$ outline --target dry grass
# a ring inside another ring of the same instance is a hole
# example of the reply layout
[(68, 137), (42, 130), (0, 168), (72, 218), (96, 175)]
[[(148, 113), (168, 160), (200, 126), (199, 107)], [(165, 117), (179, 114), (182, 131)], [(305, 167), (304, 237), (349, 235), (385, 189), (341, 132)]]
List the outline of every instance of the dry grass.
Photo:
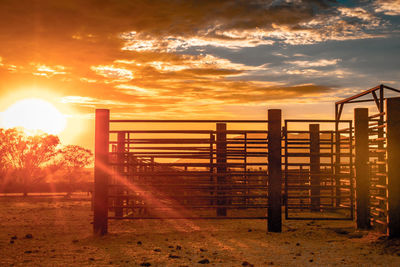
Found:
[[(201, 266), (205, 265), (222, 266), (264, 266), (268, 265), (287, 266), (332, 266), (336, 265), (351, 266), (400, 266), (400, 242), (387, 239), (374, 232), (354, 232), (353, 222), (343, 221), (285, 221), (283, 233), (266, 233), (266, 222), (261, 220), (183, 221), (138, 220), (134, 221), (110, 221), (110, 234), (101, 238), (92, 237), (92, 214), (89, 201), (82, 199), (67, 199), (0, 197), (0, 266), (85, 266), (89, 265), (102, 266), (143, 266), (147, 263), (153, 266)], [(200, 261), (209, 262), (201, 265)]]

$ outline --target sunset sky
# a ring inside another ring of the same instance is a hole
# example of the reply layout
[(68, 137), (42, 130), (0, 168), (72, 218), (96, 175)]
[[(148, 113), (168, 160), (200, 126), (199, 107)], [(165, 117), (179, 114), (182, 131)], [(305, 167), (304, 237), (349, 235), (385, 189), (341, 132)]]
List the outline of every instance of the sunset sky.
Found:
[(60, 135), (63, 141), (93, 148), (94, 109), (99, 108), (110, 108), (113, 118), (160, 119), (206, 119), (266, 119), (267, 108), (282, 108), (285, 118), (324, 118), (333, 119), (334, 101), (383, 83), (396, 88), (400, 87), (400, 0), (346, 1), (289, 0), (285, 1), (239, 0), (192, 0), (139, 1), (129, 0), (108, 1), (82, 0), (0, 0), (0, 116), (15, 102), (28, 98), (36, 98), (49, 102), (67, 117), (66, 128)]

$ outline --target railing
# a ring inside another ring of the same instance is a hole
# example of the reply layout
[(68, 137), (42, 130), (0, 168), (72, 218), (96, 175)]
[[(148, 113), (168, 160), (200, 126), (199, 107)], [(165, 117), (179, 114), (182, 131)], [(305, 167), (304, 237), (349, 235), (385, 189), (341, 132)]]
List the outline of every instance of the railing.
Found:
[[(255, 121), (233, 120), (227, 121), (187, 120), (183, 121), (135, 120), (110, 120), (110, 124), (116, 128), (151, 128), (159, 122), (167, 126), (168, 130), (110, 130), (110, 148), (111, 148), (109, 164), (113, 170), (109, 186), (109, 211), (114, 214), (108, 219), (130, 219), (179, 218), (183, 219), (210, 218), (218, 219), (253, 218), (266, 219), (267, 199), (267, 130), (228, 130), (226, 126), (239, 123), (250, 125), (261, 124), (266, 128), (267, 121)], [(170, 130), (174, 128), (181, 129), (187, 127), (182, 124), (205, 124), (209, 125), (216, 123), (216, 130)]]
[(386, 132), (386, 122), (384, 121), (385, 111), (380, 113), (369, 116), (368, 130), (369, 140), (369, 168), (370, 190), (370, 212), (371, 224), (375, 227), (382, 230), (384, 232), (386, 232), (388, 225), (388, 213), (387, 206), (388, 208), (387, 175), (387, 170), (386, 168), (387, 164), (386, 155), (387, 151)]
[[(353, 163), (351, 142), (353, 134), (351, 121), (317, 120), (286, 120), (284, 129), (284, 153), (285, 211), (286, 219), (353, 219)], [(347, 129), (342, 129), (334, 130), (336, 122), (347, 126)], [(325, 129), (320, 131), (320, 123)], [(304, 130), (296, 130), (303, 127)], [(308, 130), (304, 129), (308, 125)]]
[[(229, 218), (268, 218), (268, 231), (280, 232), (282, 228), (281, 199), (284, 200), (286, 219), (353, 219), (354, 198), (353, 163), (355, 154), (355, 166), (357, 227), (368, 228), (370, 224), (388, 229), (389, 236), (400, 237), (400, 172), (398, 166), (400, 155), (400, 98), (391, 98), (387, 100), (387, 111), (368, 117), (368, 109), (355, 109), (355, 127), (350, 120), (286, 120), (282, 131), (280, 110), (268, 110), (268, 120), (236, 120), (232, 121), (206, 120), (109, 120), (109, 110), (96, 110), (94, 223), (94, 230), (98, 235), (107, 233), (108, 219), (161, 218), (201, 219), (206, 218), (224, 219)], [(216, 129), (193, 128), (206, 123), (216, 125)], [(155, 124), (170, 125), (156, 129)], [(251, 129), (243, 128), (245, 124), (252, 125)], [(186, 125), (175, 130), (175, 125)], [(293, 124), (304, 125), (292, 128)]]

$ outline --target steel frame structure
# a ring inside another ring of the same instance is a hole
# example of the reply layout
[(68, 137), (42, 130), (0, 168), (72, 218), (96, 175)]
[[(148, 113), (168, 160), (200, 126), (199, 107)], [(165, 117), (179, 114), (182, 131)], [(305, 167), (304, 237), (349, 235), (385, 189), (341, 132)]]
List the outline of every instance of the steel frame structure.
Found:
[[(383, 113), (385, 110), (384, 100), (388, 98), (385, 97), (385, 89), (393, 92), (400, 93), (400, 90), (382, 84), (365, 91), (355, 95), (336, 102), (335, 103), (335, 120), (340, 121), (343, 110), (345, 104), (350, 104), (370, 102), (375, 102), (378, 109), (379, 113)], [(369, 99), (357, 99), (365, 96), (370, 97)], [(383, 119), (383, 115), (379, 116), (382, 121)], [(380, 95), (377, 95), (377, 91), (378, 93)]]
[[(281, 169), (281, 110), (268, 110), (268, 120), (111, 120), (109, 110), (96, 110), (95, 159), (94, 230), (94, 234), (101, 235), (108, 233), (108, 219), (264, 219), (268, 218), (268, 232), (280, 232), (282, 228), (281, 205), (282, 176)], [(186, 127), (174, 129), (171, 125), (193, 124), (198, 125), (207, 123), (216, 125), (216, 129), (196, 130)], [(229, 124), (265, 125), (258, 129), (226, 129)], [(170, 125), (154, 131), (154, 124)], [(136, 124), (131, 130), (126, 126)]]
[[(268, 219), (268, 232), (278, 232), (282, 231), (282, 198), (285, 209), (286, 219), (328, 219), (333, 220), (354, 219), (353, 153), (355, 149), (357, 221), (359, 227), (368, 227), (370, 218), (374, 223), (387, 224), (390, 236), (400, 236), (400, 180), (395, 178), (400, 176), (396, 163), (400, 155), (400, 98), (386, 97), (385, 89), (396, 93), (400, 91), (384, 85), (380, 85), (335, 103), (335, 120), (286, 120), (282, 131), (282, 110), (268, 110), (268, 120), (110, 120), (109, 110), (96, 110), (95, 149), (94, 233), (101, 235), (108, 233), (108, 219)], [(355, 109), (355, 128), (350, 120), (341, 120), (344, 104), (375, 102), (379, 112), (368, 117), (368, 109)], [(162, 125), (203, 124), (215, 124), (215, 129), (200, 130), (163, 128), (156, 130), (152, 127), (124, 127), (131, 124)], [(260, 129), (245, 129), (235, 130), (226, 128), (230, 124), (268, 125)], [(288, 129), (291, 123), (309, 123), (309, 130)], [(320, 130), (320, 124), (334, 124), (334, 129)], [(291, 216), (296, 208), (307, 212)], [(331, 211), (343, 216), (324, 216)], [(364, 159), (366, 154), (370, 162), (366, 169)], [(344, 130), (339, 126), (344, 123), (348, 125)], [(366, 187), (365, 180), (372, 185)], [(114, 125), (123, 125), (114, 129)], [(291, 163), (291, 158), (298, 162)], [(371, 170), (366, 174), (365, 169)]]
[[(369, 102), (375, 102), (377, 109), (377, 113), (369, 114), (368, 108), (356, 108), (354, 111), (355, 131), (355, 138), (354, 142), (355, 152), (355, 166), (357, 227), (360, 229), (367, 229), (372, 226), (377, 229), (387, 234), (391, 237), (400, 237), (400, 178), (400, 174), (398, 166), (398, 161), (400, 149), (400, 97), (388, 97), (385, 89), (398, 94), (400, 90), (382, 84), (366, 91), (335, 103), (335, 117), (338, 121), (342, 114), (343, 108), (345, 104), (349, 104)], [(365, 96), (370, 97), (366, 99), (358, 99)]]

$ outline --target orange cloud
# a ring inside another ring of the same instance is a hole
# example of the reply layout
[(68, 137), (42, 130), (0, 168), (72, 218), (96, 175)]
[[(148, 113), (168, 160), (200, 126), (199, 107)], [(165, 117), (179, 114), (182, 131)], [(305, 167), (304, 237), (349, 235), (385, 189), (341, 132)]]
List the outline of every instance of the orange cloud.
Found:
[(384, 21), (365, 8), (333, 8), (324, 1), (253, 1), (246, 0), (160, 1), (112, 1), (44, 0), (40, 1), (24, 0), (23, 4), (19, 1), (8, 1), (6, 5), (0, 2), (0, 19), (9, 26), (0, 28), (0, 92), (4, 92), (31, 84), (40, 84), (49, 88), (56, 88), (68, 103), (78, 106), (85, 112), (94, 107), (99, 107), (109, 104), (123, 113), (129, 111), (133, 102), (137, 109), (133, 112), (154, 112), (197, 109), (212, 110), (212, 106), (218, 104), (231, 105), (235, 104), (250, 105), (303, 97), (317, 97), (322, 94), (328, 94), (332, 88), (317, 83), (304, 85), (304, 80), (297, 85), (292, 81), (257, 81), (252, 75), (262, 80), (265, 73), (311, 77), (334, 75), (341, 77), (348, 73), (346, 69), (320, 70), (324, 67), (335, 66), (339, 59), (297, 60), (285, 59), (287, 66), (274, 70), (267, 61), (259, 64), (245, 64), (246, 60), (229, 60), (221, 53), (205, 54), (209, 47), (235, 53), (246, 47), (281, 45), (302, 45), (337, 40), (384, 37), (386, 32), (374, 32), (374, 28), (386, 26)]
[(375, 2), (375, 12), (381, 13), (379, 12), (381, 12), (385, 14), (386, 15), (392, 16), (396, 16), (400, 15), (400, 2), (397, 0), (379, 0)]
[(33, 65), (35, 69), (33, 73), (32, 72), (33, 75), (44, 76), (49, 78), (55, 75), (64, 75), (68, 73), (64, 70), (66, 69), (65, 67), (60, 65), (52, 66), (52, 67), (41, 64), (30, 63)]
[(97, 74), (109, 79), (110, 81), (115, 82), (120, 82), (129, 81), (133, 79), (133, 75), (132, 71), (126, 69), (114, 67), (113, 65), (109, 66), (103, 66), (99, 65), (101, 66), (92, 66), (91, 69), (92, 70)]

